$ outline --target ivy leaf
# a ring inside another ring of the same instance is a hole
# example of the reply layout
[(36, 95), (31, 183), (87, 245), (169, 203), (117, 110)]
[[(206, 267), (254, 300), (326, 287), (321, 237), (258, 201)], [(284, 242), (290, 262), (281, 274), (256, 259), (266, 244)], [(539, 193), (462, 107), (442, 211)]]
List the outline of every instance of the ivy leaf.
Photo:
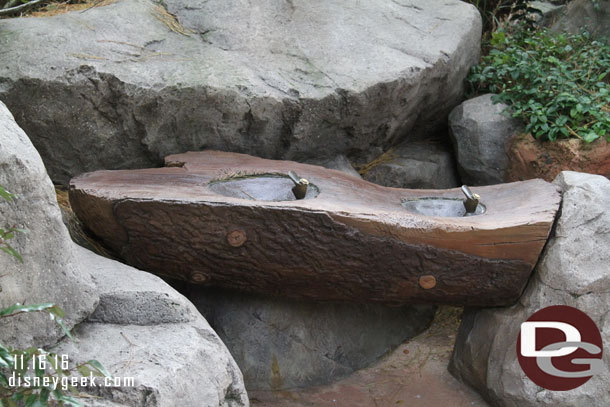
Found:
[(91, 370), (87, 365), (80, 365), (78, 366), (77, 367), (77, 371), (84, 377), (85, 377), (89, 376), (92, 371)]
[(583, 136), (583, 140), (588, 143), (590, 143), (594, 141), (599, 138), (599, 135), (594, 132), (588, 132)]

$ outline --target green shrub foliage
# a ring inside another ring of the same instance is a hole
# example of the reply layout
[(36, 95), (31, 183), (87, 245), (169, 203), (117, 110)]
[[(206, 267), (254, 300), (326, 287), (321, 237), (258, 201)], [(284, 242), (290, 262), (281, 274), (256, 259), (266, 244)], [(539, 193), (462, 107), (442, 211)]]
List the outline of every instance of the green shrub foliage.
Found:
[(586, 32), (576, 35), (553, 33), (543, 29), (536, 30), (522, 24), (511, 28), (498, 30), (492, 34), (490, 53), (482, 58), (481, 63), (473, 68), (467, 80), (471, 94), (488, 92), (495, 93), (494, 102), (503, 102), (509, 106), (513, 116), (521, 119), (527, 124), (526, 131), (538, 139), (553, 141), (557, 139), (575, 137), (588, 142), (604, 137), (610, 141), (610, 46), (602, 42), (592, 40)]
[[(82, 407), (82, 403), (74, 397), (79, 395), (78, 391), (74, 386), (69, 385), (69, 393), (60, 386), (56, 385), (64, 380), (70, 383), (70, 378), (77, 374), (86, 377), (90, 374), (111, 377), (105, 369), (98, 361), (92, 360), (69, 367), (59, 362), (59, 355), (34, 347), (23, 349), (18, 349), (0, 344), (0, 407), (38, 407), (63, 406)], [(35, 312), (45, 312), (61, 326), (67, 336), (73, 338), (63, 322), (64, 313), (57, 305), (49, 304), (26, 305), (16, 304), (0, 310), (0, 319), (13, 317), (20, 314)], [(27, 386), (14, 386), (11, 382), (11, 378), (22, 381), (29, 380), (31, 384)]]

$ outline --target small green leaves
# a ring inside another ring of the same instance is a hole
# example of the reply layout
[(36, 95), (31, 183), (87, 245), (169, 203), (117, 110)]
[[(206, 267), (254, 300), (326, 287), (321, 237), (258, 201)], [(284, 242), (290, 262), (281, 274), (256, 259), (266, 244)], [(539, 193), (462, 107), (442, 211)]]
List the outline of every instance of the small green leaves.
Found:
[(15, 257), (19, 262), (23, 263), (23, 259), (19, 253), (11, 246), (7, 243), (5, 242), (4, 241), (2, 246), (0, 246), (0, 250), (1, 250), (6, 253)]
[(77, 371), (84, 377), (85, 377), (89, 376), (92, 371), (86, 364), (82, 364), (82, 365), (77, 366)]
[[(70, 368), (68, 355), (60, 355), (48, 352), (40, 348), (32, 347), (25, 349), (13, 349), (0, 344), (0, 407), (32, 407), (65, 406), (82, 407), (82, 403), (78, 400), (79, 392), (73, 381), (77, 372), (84, 378), (94, 375), (108, 377), (112, 377), (99, 361), (93, 359)], [(63, 322), (65, 315), (64, 311), (56, 305), (51, 303), (28, 305), (16, 304), (0, 310), (0, 318), (6, 318), (25, 313), (36, 312), (47, 312), (52, 319), (59, 323), (68, 335), (71, 335)], [(12, 384), (9, 378), (14, 376), (28, 385)]]
[(109, 373), (101, 364), (101, 363), (96, 360), (90, 360), (86, 363), (90, 366), (97, 372), (101, 375), (106, 377), (108, 378), (112, 378), (112, 377)]
[(7, 191), (4, 187), (0, 185), (0, 197), (1, 197), (8, 201), (12, 200), (14, 197), (14, 195)]
[(25, 405), (25, 407), (46, 407), (46, 403), (44, 404), (40, 402), (38, 394), (35, 393), (30, 395), (26, 398)]
[(60, 318), (55, 317), (53, 318), (62, 329), (66, 336), (72, 340), (74, 340), (74, 338), (62, 319)]
[(0, 310), (0, 317), (4, 317), (11, 316), (21, 313), (34, 312), (47, 311), (51, 312), (50, 310), (56, 307), (54, 304), (48, 303), (28, 305), (22, 305), (18, 303)]
[(499, 30), (492, 34), (489, 55), (483, 57), (480, 65), (473, 67), (467, 81), (471, 94), (488, 92), (497, 93), (492, 99), (494, 103), (502, 102), (510, 106), (513, 117), (522, 119), (526, 125), (526, 131), (531, 133), (536, 139), (551, 140), (574, 137), (589, 143), (603, 136), (610, 141), (610, 83), (608, 74), (610, 70), (610, 45), (595, 41), (586, 33), (576, 35), (551, 33), (542, 29), (536, 30), (523, 24), (503, 30)]
[(491, 38), (491, 44), (495, 47), (503, 45), (506, 43), (506, 37), (504, 32), (502, 31), (497, 31), (492, 33)]
[(48, 312), (58, 318), (62, 318), (62, 320), (65, 316), (65, 314), (64, 312), (59, 306), (55, 305), (51, 306), (53, 307), (48, 308)]
[(583, 140), (588, 143), (589, 143), (599, 138), (599, 135), (596, 133), (591, 131), (585, 134), (584, 133)]

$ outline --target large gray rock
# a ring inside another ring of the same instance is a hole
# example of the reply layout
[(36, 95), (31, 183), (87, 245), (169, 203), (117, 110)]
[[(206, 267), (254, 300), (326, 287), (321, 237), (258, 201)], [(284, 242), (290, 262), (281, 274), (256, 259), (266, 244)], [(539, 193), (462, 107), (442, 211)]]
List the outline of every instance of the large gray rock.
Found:
[(557, 18), (556, 22), (552, 25), (551, 29), (555, 31), (567, 31), (571, 33), (579, 33), (583, 28), (591, 33), (594, 38), (604, 39), (610, 41), (610, 0), (575, 0), (570, 2), (562, 12), (562, 15)]
[(322, 303), (290, 300), (212, 289), (192, 288), (187, 296), (205, 316), (234, 356), (243, 373), (247, 389), (283, 389), (324, 384), (334, 381), (370, 364), (403, 342), (425, 329), (433, 319), (435, 307), (429, 306), (387, 307), (377, 305)]
[(185, 406), (234, 407), (248, 406), (248, 401), (240, 371), (225, 346), (191, 303), (157, 277), (94, 254), (72, 242), (62, 220), (54, 189), (37, 152), (4, 105), (0, 102), (0, 184), (18, 196), (12, 202), (0, 202), (0, 216), (3, 223), (15, 223), (28, 231), (10, 242), (24, 257), (23, 265), (5, 253), (0, 253), (0, 308), (19, 302), (34, 303), (52, 302), (60, 306), (66, 311), (66, 320), (78, 342), (65, 339), (56, 344), (64, 335), (46, 314), (26, 314), (11, 318), (0, 318), (0, 344), (16, 347), (54, 345), (53, 352), (67, 355), (80, 362), (96, 358), (116, 376), (135, 378), (136, 386), (89, 389), (106, 399), (93, 401), (88, 405), (109, 407), (122, 405), (157, 407)]
[(77, 341), (63, 340), (56, 349), (56, 353), (67, 355), (74, 361), (99, 360), (115, 378), (134, 378), (135, 385), (121, 385), (114, 387), (92, 387), (85, 389), (88, 393), (103, 397), (104, 402), (94, 401), (89, 406), (113, 406), (117, 405), (159, 407), (181, 407), (186, 406), (209, 407), (241, 407), (249, 405), (241, 373), (227, 349), (205, 320), (189, 301), (156, 276), (99, 256), (85, 249), (79, 248), (79, 261), (90, 270), (100, 292), (100, 305), (86, 323), (79, 324), (73, 333)]
[(365, 173), (364, 179), (387, 187), (418, 189), (447, 189), (459, 186), (459, 181), (452, 152), (446, 146), (430, 141), (404, 143), (391, 150), (379, 158), (381, 162)]
[[(0, 198), (0, 221), (3, 227), (14, 224), (28, 232), (16, 234), (16, 239), (8, 241), (24, 258), (23, 264), (7, 254), (0, 251), (0, 309), (18, 303), (32, 304), (43, 303), (56, 303), (66, 312), (66, 322), (69, 328), (86, 318), (96, 307), (98, 300), (97, 292), (89, 274), (77, 261), (74, 246), (62, 221), (61, 214), (57, 204), (54, 189), (39, 155), (25, 133), (18, 126), (4, 104), (0, 103), (0, 184), (17, 197), (9, 203)], [(33, 313), (0, 319), (0, 343), (16, 347), (39, 346), (55, 343), (64, 334), (46, 313)]]
[[(474, 387), (494, 406), (520, 407), (539, 406), (568, 407), (604, 407), (610, 405), (610, 393), (607, 388), (610, 381), (610, 353), (606, 347), (610, 342), (610, 267), (610, 214), (607, 207), (610, 200), (610, 181), (602, 176), (571, 172), (561, 172), (554, 182), (563, 189), (563, 202), (561, 216), (557, 222), (555, 234), (550, 240), (533, 277), (518, 304), (508, 308), (470, 310), (465, 313), (456, 341), (450, 369), (452, 373)], [(603, 360), (604, 370), (582, 386), (570, 391), (549, 391), (538, 387), (526, 377), (518, 363), (515, 349), (521, 323), (526, 321), (536, 310), (553, 305), (566, 305), (575, 307), (586, 313), (598, 325), (605, 345)]]
[(508, 152), (515, 136), (523, 131), (524, 127), (521, 121), (513, 118), (502, 112), (508, 107), (502, 103), (494, 104), (491, 99), (492, 94), (487, 94), (466, 101), (459, 105), (450, 113), (449, 118), (450, 135), (453, 143), (459, 172), (463, 183), (470, 185), (489, 185), (505, 182), (509, 165)]
[(351, 2), (340, 0), (264, 0), (253, 3), (243, 0), (166, 0), (161, 2), (177, 20), (155, 1), (126, 0), (76, 13), (70, 13), (47, 18), (3, 19), (0, 37), (2, 60), (0, 67), (0, 97), (14, 113), (42, 155), (53, 180), (64, 183), (75, 174), (98, 169), (149, 167), (160, 163), (165, 155), (207, 148), (302, 161), (319, 156), (321, 148), (329, 158), (339, 153), (354, 156), (367, 153), (371, 145), (387, 147), (404, 138), (420, 138), (444, 126), (447, 113), (462, 99), (463, 78), (478, 59), (481, 29), (480, 15), (473, 6), (458, 0), (382, 0)]

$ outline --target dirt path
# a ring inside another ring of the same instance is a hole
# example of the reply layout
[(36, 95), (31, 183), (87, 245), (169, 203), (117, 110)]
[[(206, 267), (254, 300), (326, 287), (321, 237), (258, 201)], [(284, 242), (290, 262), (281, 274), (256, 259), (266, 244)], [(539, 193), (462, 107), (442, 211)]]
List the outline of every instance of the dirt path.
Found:
[(417, 407), (489, 407), (478, 394), (452, 377), (446, 368), (450, 358), (462, 309), (442, 306), (437, 312), (435, 320), (430, 328), (420, 335), (404, 343), (374, 366), (364, 369), (332, 385), (300, 390), (274, 392), (268, 391), (249, 391), (252, 407), (387, 407), (394, 406)]

